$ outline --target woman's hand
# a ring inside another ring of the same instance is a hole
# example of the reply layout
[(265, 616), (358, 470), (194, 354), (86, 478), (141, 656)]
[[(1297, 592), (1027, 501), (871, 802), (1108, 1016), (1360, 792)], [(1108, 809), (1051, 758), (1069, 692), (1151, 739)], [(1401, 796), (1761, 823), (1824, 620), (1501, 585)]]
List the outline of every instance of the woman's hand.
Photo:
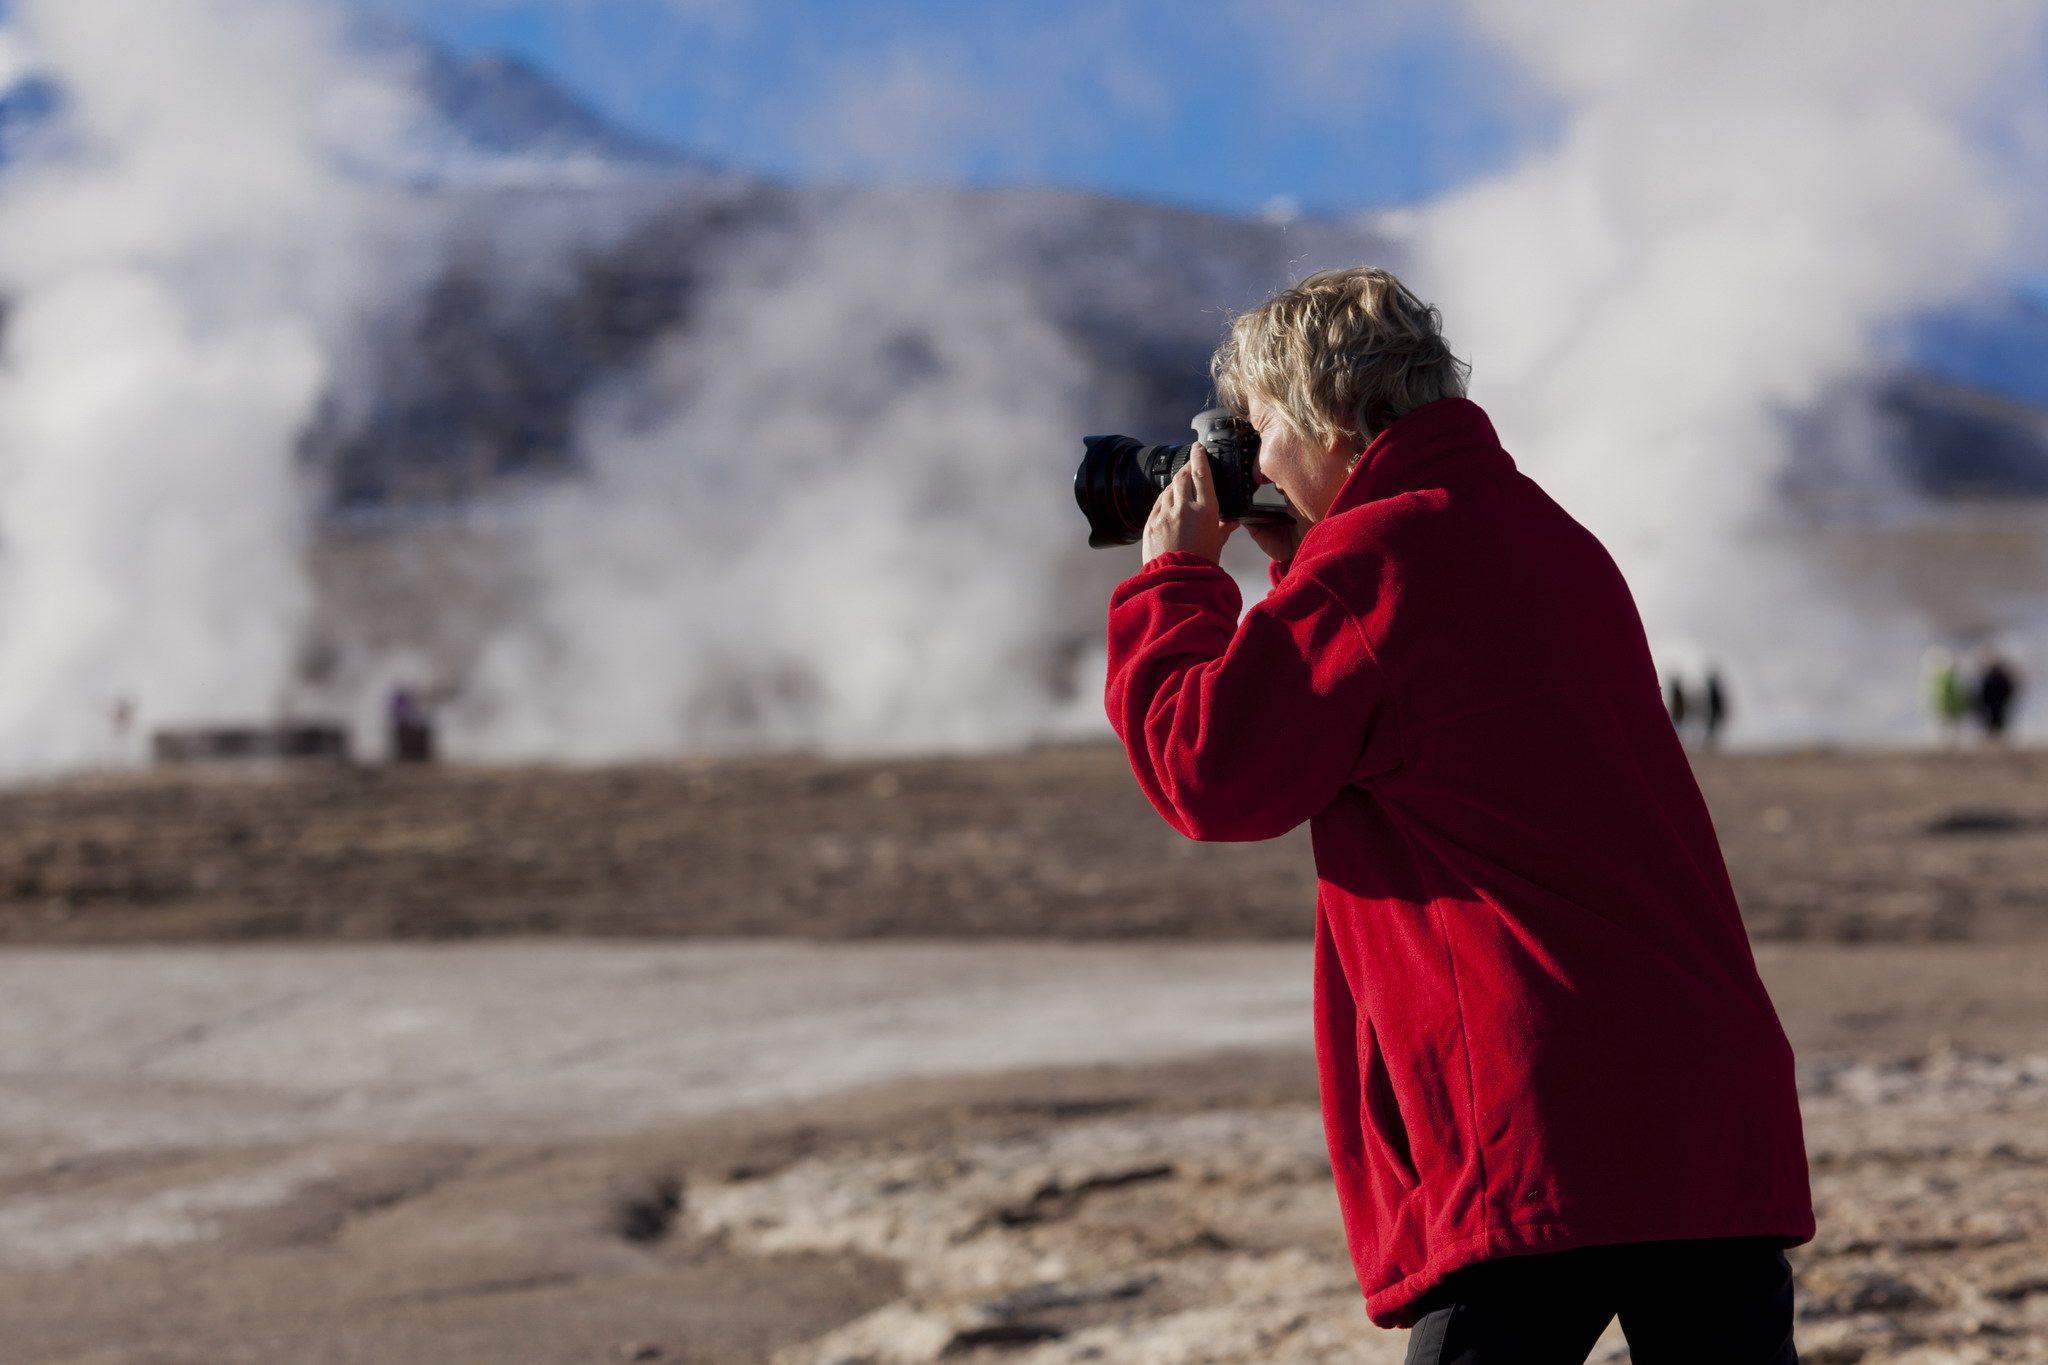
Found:
[(1148, 563), (1159, 555), (1176, 551), (1193, 553), (1216, 563), (1224, 545), (1239, 523), (1222, 520), (1205, 449), (1198, 443), (1194, 445), (1189, 459), (1156, 501), (1144, 529), (1141, 547), (1143, 560)]
[(1308, 526), (1297, 516), (1294, 520), (1283, 523), (1247, 523), (1244, 528), (1262, 551), (1272, 560), (1285, 564), (1294, 557)]

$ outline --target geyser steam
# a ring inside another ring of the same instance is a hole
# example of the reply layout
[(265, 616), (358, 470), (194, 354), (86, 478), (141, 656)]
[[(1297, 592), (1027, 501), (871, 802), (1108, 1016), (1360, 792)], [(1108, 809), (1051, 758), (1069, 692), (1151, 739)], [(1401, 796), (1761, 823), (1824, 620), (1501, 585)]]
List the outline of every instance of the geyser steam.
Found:
[(971, 748), (1020, 743), (1059, 732), (1078, 705), (1091, 729), (1100, 723), (1095, 697), (1063, 697), (1058, 565), (1077, 550), (1076, 513), (1051, 461), (1074, 446), (1073, 397), (1083, 378), (1076, 355), (1015, 280), (1015, 263), (990, 258), (939, 217), (886, 197), (837, 212), (795, 272), (738, 270), (696, 324), (585, 427), (590, 480), (544, 499), (533, 512), (536, 599), (527, 622), (497, 640), (455, 716), (460, 741), (489, 756), (606, 759), (701, 748), (805, 746), (836, 749)]
[[(2005, 0), (1915, 4), (1470, 0), (1470, 22), (1548, 85), (1563, 109), (1559, 135), (1510, 173), (1409, 213), (1408, 270), (1436, 302), (1511, 450), (1617, 551), (1656, 637), (1711, 652), (1734, 676), (1747, 738), (1894, 737), (1910, 732), (1922, 625), (1894, 611), (1860, 612), (1806, 556), (1778, 495), (1786, 416), (1874, 362), (1883, 325), (2011, 271), (2039, 209), (2025, 188), (2041, 171), (2041, 5)], [(1102, 603), (1064, 483), (1091, 374), (1009, 237), (881, 195), (846, 194), (796, 257), (739, 258), (654, 356), (589, 403), (579, 437), (588, 477), (535, 495), (518, 511), (524, 598), (460, 677), (444, 718), (460, 756), (597, 760), (735, 747), (976, 748), (1102, 730), (1085, 651)], [(317, 611), (302, 565), (315, 508), (293, 456), (365, 308), (410, 288), (381, 244), (418, 222), (335, 147), (332, 92), (355, 81), (329, 10), (296, 0), (17, 0), (12, 21), (69, 92), (63, 147), (0, 178), (0, 290), (10, 302), (0, 383), (0, 772), (104, 762), (112, 703), (138, 701), (144, 723), (272, 718), (302, 698), (298, 655)], [(372, 645), (329, 675), (360, 694), (400, 674), (398, 645)], [(402, 97), (370, 90), (357, 121), (402, 131)], [(1329, 53), (1321, 17), (1291, 6), (1308, 31), (1272, 39)], [(1188, 298), (1137, 282), (1130, 307), (1188, 307)], [(320, 705), (360, 715), (375, 699), (334, 691)]]
[(16, 0), (10, 42), (25, 38), (67, 91), (60, 152), (10, 169), (0, 187), (0, 289), (10, 301), (0, 393), (0, 766), (11, 773), (101, 762), (115, 756), (107, 716), (117, 700), (141, 707), (141, 722), (269, 718), (289, 703), (298, 638), (311, 604), (300, 564), (308, 512), (291, 453), (329, 377), (327, 336), (358, 283), (346, 271), (366, 230), (363, 196), (335, 175), (319, 152), (320, 92), (332, 88), (334, 38), (311, 7), (230, 0)]
[[(1560, 133), (1511, 172), (1409, 213), (1409, 267), (1476, 368), (1475, 391), (1529, 469), (1610, 544), (1636, 588), (1654, 639), (1672, 662), (1712, 659), (1734, 679), (1746, 739), (1895, 738), (1919, 732), (1916, 658), (1937, 629), (1890, 599), (1863, 600), (1808, 553), (1781, 493), (1790, 415), (1812, 407), (1831, 386), (1880, 362), (1882, 328), (2014, 270), (2042, 139), (2041, 5), (1985, 0), (1938, 8), (1832, 0), (1787, 11), (1764, 0), (1644, 5), (1473, 0), (1467, 17), (1560, 101)], [(652, 380), (664, 420), (630, 433), (593, 425), (594, 482), (562, 497), (544, 521), (541, 610), (532, 628), (499, 641), (469, 741), (484, 752), (595, 757), (713, 745), (940, 746), (1017, 742), (1078, 721), (1047, 689), (1048, 583), (1074, 519), (1040, 470), (999, 452), (1062, 447), (1058, 394), (1071, 359), (1004, 283), (1024, 262), (977, 259), (964, 242), (851, 217), (800, 277), (730, 284), (716, 328)], [(909, 334), (930, 363), (893, 371), (882, 359)], [(1297, 11), (1296, 51), (1325, 31), (1320, 16)], [(740, 526), (721, 524), (736, 506), (759, 509)]]
[(1827, 0), (1787, 7), (1758, 0), (1649, 4), (1473, 0), (1473, 20), (1565, 101), (1568, 117), (1556, 145), (1501, 178), (1431, 204), (1417, 215), (1418, 283), (1444, 306), (1453, 340), (1475, 365), (1475, 390), (1528, 470), (1607, 541), (1629, 576), (1653, 635), (1677, 652), (1714, 653), (1741, 676), (1749, 738), (1896, 737), (1919, 730), (1915, 662), (1931, 628), (1888, 602), (1863, 612), (1800, 551), (1778, 486), (1787, 454), (1786, 416), (1812, 407), (1828, 386), (1870, 366), (1882, 326), (1985, 285), (2014, 269), (2019, 227), (2039, 209), (2023, 197), (2042, 168), (2043, 6), (1999, 0), (1943, 5)]

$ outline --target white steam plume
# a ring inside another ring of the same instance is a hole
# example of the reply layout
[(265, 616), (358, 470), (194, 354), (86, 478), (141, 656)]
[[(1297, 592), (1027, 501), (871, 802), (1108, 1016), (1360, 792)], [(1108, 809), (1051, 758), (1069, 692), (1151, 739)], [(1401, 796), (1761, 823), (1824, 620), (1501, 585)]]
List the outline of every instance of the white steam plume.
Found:
[(1778, 488), (1788, 446), (1783, 417), (1811, 407), (1830, 385), (1882, 359), (1875, 339), (1886, 323), (1967, 293), (2012, 267), (2020, 226), (2035, 209), (2024, 186), (2038, 176), (2044, 6), (2003, 0), (1937, 5), (1831, 0), (1788, 6), (1763, 0), (1583, 0), (1574, 4), (1470, 0), (1471, 18), (1561, 98), (1567, 115), (1556, 145), (1499, 178), (1429, 205), (1415, 216), (1418, 285), (1444, 308), (1452, 341), (1475, 365), (1475, 390), (1524, 466), (1609, 544), (1631, 580), (1655, 639), (1736, 665), (1749, 739), (1890, 738), (1916, 729), (1916, 660), (1929, 628), (1896, 608), (1860, 614), (1851, 585), (1828, 581), (1800, 552)]
[[(1539, 4), (1473, 0), (1468, 17), (1561, 103), (1560, 133), (1509, 173), (1411, 213), (1415, 280), (1439, 302), (1513, 451), (1615, 550), (1668, 657), (1710, 656), (1734, 677), (1745, 739), (1894, 738), (1916, 729), (1917, 660), (1929, 628), (1887, 600), (1871, 611), (1802, 550), (1779, 486), (1787, 450), (1785, 420), (1879, 359), (1881, 327), (2008, 271), (2029, 213), (2023, 172), (2039, 137), (2041, 5), (1989, 0), (1932, 10), (1828, 0), (1787, 13), (1762, 1)], [(1062, 620), (1052, 602), (1074, 521), (1056, 482), (1017, 477), (1025, 452), (1071, 446), (1059, 393), (1084, 381), (1058, 335), (1010, 284), (1029, 263), (994, 258), (941, 219), (871, 211), (849, 215), (798, 272), (730, 280), (714, 321), (678, 343), (635, 400), (666, 415), (590, 427), (593, 480), (542, 509), (537, 626), (504, 635), (460, 713), (465, 748), (502, 756), (615, 757), (709, 746), (951, 747), (1014, 743), (1087, 724), (1088, 690), (1069, 705), (1047, 685)], [(1298, 6), (1273, 22), (1305, 25), (1299, 50), (1381, 41)]]
[[(1872, 362), (1879, 326), (2009, 268), (2036, 207), (2022, 187), (2038, 168), (2041, 5), (1975, 0), (1939, 8), (1840, 0), (1543, 4), (1470, 0), (1471, 21), (1549, 86), (1565, 110), (1559, 137), (1510, 173), (1413, 213), (1416, 284), (1439, 302), (1513, 451), (1616, 550), (1659, 638), (1689, 640), (1733, 666), (1750, 738), (1896, 735), (1909, 725), (1920, 626), (1850, 610), (1846, 593), (1799, 554), (1775, 487), (1786, 451), (1781, 419)], [(603, 760), (713, 747), (978, 748), (1101, 729), (1098, 697), (1074, 653), (1080, 526), (1063, 484), (1088, 375), (1077, 350), (1036, 300), (1020, 239), (882, 196), (848, 196), (799, 261), (736, 268), (651, 363), (590, 410), (581, 435), (590, 476), (530, 504), (527, 608), (468, 673), (446, 719), (458, 755)], [(20, 772), (99, 760), (114, 698), (139, 700), (147, 722), (265, 717), (288, 705), (311, 602), (300, 564), (311, 508), (291, 459), (359, 307), (410, 282), (367, 282), (389, 205), (323, 151), (344, 45), (302, 0), (23, 0), (15, 13), (71, 96), (70, 151), (0, 180), (0, 291), (12, 302), (0, 381), (0, 768)], [(1295, 7), (1319, 51), (1334, 50), (1311, 7)], [(933, 85), (916, 108), (961, 98), (965, 87)], [(391, 674), (354, 659), (352, 678)]]
[(947, 218), (881, 196), (835, 212), (797, 272), (737, 272), (695, 325), (586, 428), (589, 481), (543, 499), (534, 510), (534, 614), (491, 648), (454, 720), (457, 743), (483, 756), (601, 760), (701, 748), (822, 747), (827, 749), (984, 748), (1043, 738), (1073, 724), (1099, 729), (1099, 702), (1091, 693), (1061, 700), (1060, 563), (1080, 542), (1080, 520), (1044, 455), (1074, 449), (1073, 397), (1083, 378), (1071, 349), (1014, 281), (1010, 262), (986, 259)]
[(0, 369), (0, 767), (13, 774), (133, 757), (110, 752), (109, 709), (118, 698), (139, 709), (141, 723), (268, 719), (288, 704), (299, 634), (311, 605), (300, 562), (308, 512), (292, 453), (329, 376), (328, 332), (363, 286), (350, 270), (366, 226), (366, 195), (339, 177), (319, 149), (323, 93), (335, 88), (337, 40), (315, 7), (250, 0), (16, 0), (10, 41), (25, 42), (66, 93), (60, 147), (10, 171), (0, 189), (0, 290), (9, 300), (4, 371)]

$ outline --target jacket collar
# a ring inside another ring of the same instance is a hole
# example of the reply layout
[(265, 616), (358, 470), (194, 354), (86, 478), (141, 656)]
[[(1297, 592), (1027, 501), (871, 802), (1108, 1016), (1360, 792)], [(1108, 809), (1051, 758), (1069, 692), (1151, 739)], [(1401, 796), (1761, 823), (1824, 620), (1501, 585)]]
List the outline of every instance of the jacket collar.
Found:
[(1489, 470), (1508, 473), (1515, 468), (1484, 411), (1466, 398), (1447, 398), (1428, 403), (1399, 418), (1373, 439), (1340, 489), (1325, 519), (1377, 500), (1420, 489), (1441, 486), (1457, 474)]

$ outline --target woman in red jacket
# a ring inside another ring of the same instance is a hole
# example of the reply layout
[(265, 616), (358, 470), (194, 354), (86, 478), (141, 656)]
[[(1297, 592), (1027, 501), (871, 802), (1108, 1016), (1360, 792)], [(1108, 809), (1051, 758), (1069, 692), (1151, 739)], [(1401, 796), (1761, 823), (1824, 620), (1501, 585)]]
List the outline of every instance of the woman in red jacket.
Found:
[(1271, 593), (1248, 611), (1217, 559), (1228, 536), (1200, 450), (1156, 505), (1143, 537), (1144, 565), (1111, 599), (1107, 707), (1145, 792), (1169, 823), (1197, 840), (1264, 840), (1309, 820), (1318, 871), (1316, 1033), (1328, 1144), (1352, 1257), (1374, 1322), (1412, 1326), (1411, 1363), (1580, 1362), (1617, 1314), (1638, 1364), (1791, 1362), (1791, 1278), (1782, 1249), (1812, 1236), (1813, 1220), (1790, 1050), (1752, 960), (1710, 820), (1671, 724), (1627, 584), (1596, 540), (1514, 467), (1426, 307), (1384, 270), (1317, 273), (1236, 320), (1214, 363), (1219, 395), (1261, 431), (1260, 471), (1289, 499), (1296, 526), (1252, 532), (1273, 560)]

